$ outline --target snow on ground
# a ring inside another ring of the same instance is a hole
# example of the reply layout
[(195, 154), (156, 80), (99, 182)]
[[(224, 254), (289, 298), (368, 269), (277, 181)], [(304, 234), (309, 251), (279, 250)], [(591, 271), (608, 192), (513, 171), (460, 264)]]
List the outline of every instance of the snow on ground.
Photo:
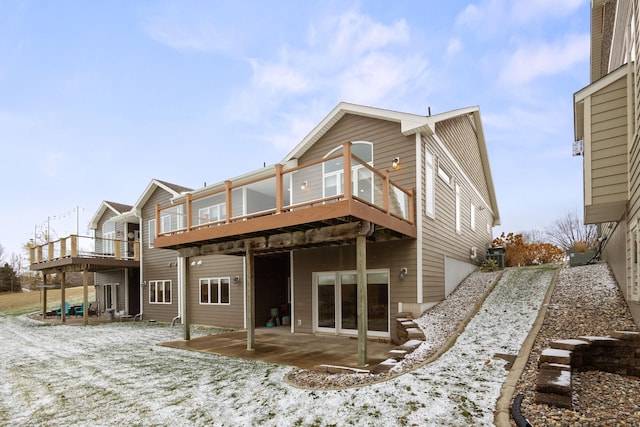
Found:
[(529, 268), (507, 271), (455, 344), (435, 362), (388, 381), (357, 388), (324, 391), (298, 389), (288, 385), (282, 380), (289, 367), (155, 346), (157, 342), (181, 339), (181, 329), (156, 324), (134, 323), (116, 323), (88, 327), (66, 326), (42, 326), (23, 317), (0, 317), (0, 420), (9, 425), (235, 425), (435, 425), (492, 425), (495, 402), (507, 373), (502, 360), (492, 358), (495, 353), (517, 353), (534, 320), (555, 271), (547, 268)]

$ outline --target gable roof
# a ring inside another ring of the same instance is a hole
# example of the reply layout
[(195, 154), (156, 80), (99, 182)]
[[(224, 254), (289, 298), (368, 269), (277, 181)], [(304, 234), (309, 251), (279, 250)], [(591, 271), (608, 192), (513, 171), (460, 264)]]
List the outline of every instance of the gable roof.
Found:
[(161, 188), (171, 194), (172, 198), (179, 197), (184, 194), (193, 191), (193, 190), (187, 187), (182, 186), (175, 184), (170, 183), (156, 179), (152, 179), (150, 183), (147, 186), (138, 200), (134, 205), (132, 210), (139, 212), (139, 211), (149, 199), (153, 193), (157, 188)]
[(435, 133), (435, 123), (446, 120), (459, 115), (469, 114), (479, 110), (478, 106), (454, 110), (439, 114), (424, 116), (373, 107), (341, 102), (284, 158), (283, 163), (301, 156), (345, 115), (350, 114), (378, 119), (400, 123), (401, 127), (401, 131), (405, 136), (414, 134), (420, 132), (427, 135), (431, 135)]
[(107, 210), (111, 210), (117, 216), (118, 216), (132, 209), (132, 206), (130, 205), (107, 201), (103, 201), (89, 223), (89, 229), (96, 230), (99, 221)]

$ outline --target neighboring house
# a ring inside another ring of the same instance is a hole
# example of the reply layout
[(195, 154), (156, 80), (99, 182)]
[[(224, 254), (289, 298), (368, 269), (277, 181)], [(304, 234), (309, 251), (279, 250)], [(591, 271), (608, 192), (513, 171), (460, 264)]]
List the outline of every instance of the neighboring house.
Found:
[[(135, 243), (139, 241), (139, 223), (135, 218), (120, 222), (116, 218), (131, 210), (132, 206), (113, 202), (103, 201), (91, 220), (89, 224), (89, 229), (94, 231), (95, 241), (95, 253), (107, 257), (122, 257), (126, 259), (134, 259), (134, 253)], [(103, 270), (95, 273), (94, 279), (99, 310), (102, 314), (107, 309), (111, 309), (116, 313), (134, 316), (139, 313), (140, 303), (139, 285), (140, 281), (140, 269), (137, 265), (135, 268), (115, 268), (111, 270)]]
[[(171, 305), (175, 304), (176, 290), (170, 270), (151, 276), (147, 271), (148, 244), (154, 244), (153, 252), (170, 248), (180, 284), (179, 297), (183, 322), (248, 327), (248, 348), (253, 348), (253, 326), (267, 323), (273, 307), (291, 321), (291, 332), (357, 335), (361, 344), (360, 361), (366, 361), (366, 336), (391, 337), (394, 313), (409, 311), (416, 316), (446, 297), (483, 260), (499, 216), (479, 110), (476, 106), (430, 116), (422, 116), (351, 104), (341, 103), (279, 164), (184, 194), (152, 198), (137, 206), (149, 231), (155, 226), (155, 241), (149, 243), (143, 231), (143, 275), (147, 287), (171, 284)], [(168, 320), (168, 311), (162, 311), (162, 320)], [(161, 261), (168, 266), (172, 262), (169, 257)], [(151, 301), (144, 311), (155, 309)], [(161, 319), (160, 309), (151, 314)]]
[(640, 234), (640, 65), (638, 61), (638, 51), (640, 40), (640, 8), (637, 0), (593, 0), (591, 8), (591, 84), (574, 94), (575, 142), (574, 154), (583, 155), (584, 171), (584, 221), (588, 224), (599, 224), (603, 246), (602, 259), (609, 263), (629, 306), (636, 323), (640, 324)]
[[(93, 236), (72, 235), (53, 241), (30, 247), (30, 269), (42, 273), (43, 285), (42, 311), (44, 317), (48, 311), (47, 302), (48, 279), (52, 275), (59, 275), (61, 284), (61, 318), (65, 321), (65, 291), (67, 274), (73, 272), (82, 272), (84, 290), (83, 295), (83, 306), (89, 308), (89, 302), (95, 299), (100, 302), (100, 311), (111, 309), (126, 313), (136, 313), (135, 292), (136, 285), (139, 281), (140, 255), (140, 246), (136, 238), (138, 227), (137, 222), (118, 223), (114, 219), (123, 212), (129, 210), (130, 206), (109, 202), (102, 202), (89, 227), (95, 231)], [(89, 297), (89, 273), (94, 273), (95, 296)], [(88, 309), (83, 309), (84, 325), (88, 324)]]

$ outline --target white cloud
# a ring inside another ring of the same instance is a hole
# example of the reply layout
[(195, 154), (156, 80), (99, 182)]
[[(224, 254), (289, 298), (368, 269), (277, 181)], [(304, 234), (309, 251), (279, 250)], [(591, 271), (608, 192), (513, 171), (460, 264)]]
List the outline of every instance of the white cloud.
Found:
[[(277, 57), (273, 59), (248, 58), (253, 72), (252, 79), (249, 85), (236, 93), (227, 107), (226, 118), (250, 122), (282, 122), (280, 127), (289, 131), (279, 132), (272, 142), (278, 146), (290, 147), (299, 141), (284, 138), (303, 137), (302, 126), (307, 133), (315, 122), (306, 120), (302, 124), (294, 119), (312, 105), (322, 105), (324, 113), (340, 101), (377, 105), (383, 99), (387, 107), (397, 93), (404, 93), (427, 74), (427, 62), (425, 57), (411, 49), (411, 31), (406, 21), (402, 19), (388, 24), (376, 21), (370, 17), (353, 10), (349, 10), (339, 15), (320, 19), (310, 24), (306, 37), (297, 45), (284, 45), (279, 48)], [(270, 117), (275, 109), (283, 109), (286, 113), (276, 118)]]
[(462, 50), (462, 43), (460, 39), (456, 37), (450, 39), (448, 45), (447, 44), (446, 57), (450, 58), (454, 56)]
[(239, 35), (227, 29), (222, 31), (222, 24), (214, 22), (211, 14), (199, 13), (189, 8), (182, 8), (175, 5), (167, 5), (146, 18), (142, 24), (143, 29), (150, 38), (173, 49), (184, 51), (198, 51), (207, 52), (222, 51), (231, 52), (238, 43)]
[(561, 19), (573, 13), (589, 0), (484, 0), (473, 4), (469, 4), (458, 16), (456, 22), (458, 26), (466, 27), (484, 35), (498, 31), (507, 27), (516, 27), (523, 24), (553, 19)]
[(568, 69), (579, 62), (588, 60), (589, 52), (590, 38), (588, 34), (573, 34), (553, 43), (523, 46), (519, 48), (508, 58), (499, 78), (499, 82), (509, 85), (519, 85), (527, 83), (541, 76), (558, 74)]

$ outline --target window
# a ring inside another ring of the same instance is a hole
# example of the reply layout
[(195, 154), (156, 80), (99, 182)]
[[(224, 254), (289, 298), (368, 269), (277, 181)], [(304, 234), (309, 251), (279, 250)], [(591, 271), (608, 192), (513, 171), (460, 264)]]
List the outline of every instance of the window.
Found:
[(447, 185), (451, 187), (453, 182), (451, 176), (439, 163), (438, 168), (438, 175)]
[(221, 203), (215, 205), (204, 208), (199, 209), (198, 214), (198, 224), (206, 224), (211, 222), (215, 222), (226, 219), (226, 203)]
[(426, 160), (425, 183), (426, 199), (425, 208), (425, 212), (428, 217), (435, 218), (435, 186), (434, 177), (435, 171), (434, 162), (434, 158), (433, 154), (426, 150)]
[(455, 225), (456, 231), (457, 233), (461, 233), (461, 215), (460, 192), (460, 188), (459, 184), (455, 184)]
[(230, 304), (230, 277), (225, 277), (223, 278), (206, 278), (200, 279), (200, 304)]
[(114, 254), (114, 241), (116, 237), (115, 222), (112, 220), (108, 220), (103, 224), (102, 231), (102, 244), (103, 254)]
[(156, 236), (156, 221), (157, 220), (153, 219), (148, 221), (148, 247), (153, 249), (154, 245), (154, 240)]
[[(343, 158), (338, 158), (323, 163), (323, 181), (324, 197), (329, 197), (339, 195), (344, 193), (344, 166)], [(373, 173), (365, 167), (360, 164), (352, 164), (352, 195), (373, 203)], [(373, 166), (373, 147), (371, 143), (367, 142), (354, 142), (352, 145), (352, 154), (365, 161), (368, 165)], [(343, 150), (340, 146), (328, 153), (325, 157), (331, 156)]]
[(476, 215), (476, 208), (474, 204), (471, 204), (470, 207), (470, 225), (471, 229), (475, 231), (476, 227), (475, 221)]
[(629, 300), (636, 301), (640, 300), (639, 288), (640, 276), (639, 248), (638, 241), (639, 236), (637, 229), (637, 225), (635, 225), (631, 232), (631, 243), (631, 276), (629, 294)]
[(171, 304), (171, 280), (159, 280), (155, 281), (149, 281), (149, 302), (155, 304)]

